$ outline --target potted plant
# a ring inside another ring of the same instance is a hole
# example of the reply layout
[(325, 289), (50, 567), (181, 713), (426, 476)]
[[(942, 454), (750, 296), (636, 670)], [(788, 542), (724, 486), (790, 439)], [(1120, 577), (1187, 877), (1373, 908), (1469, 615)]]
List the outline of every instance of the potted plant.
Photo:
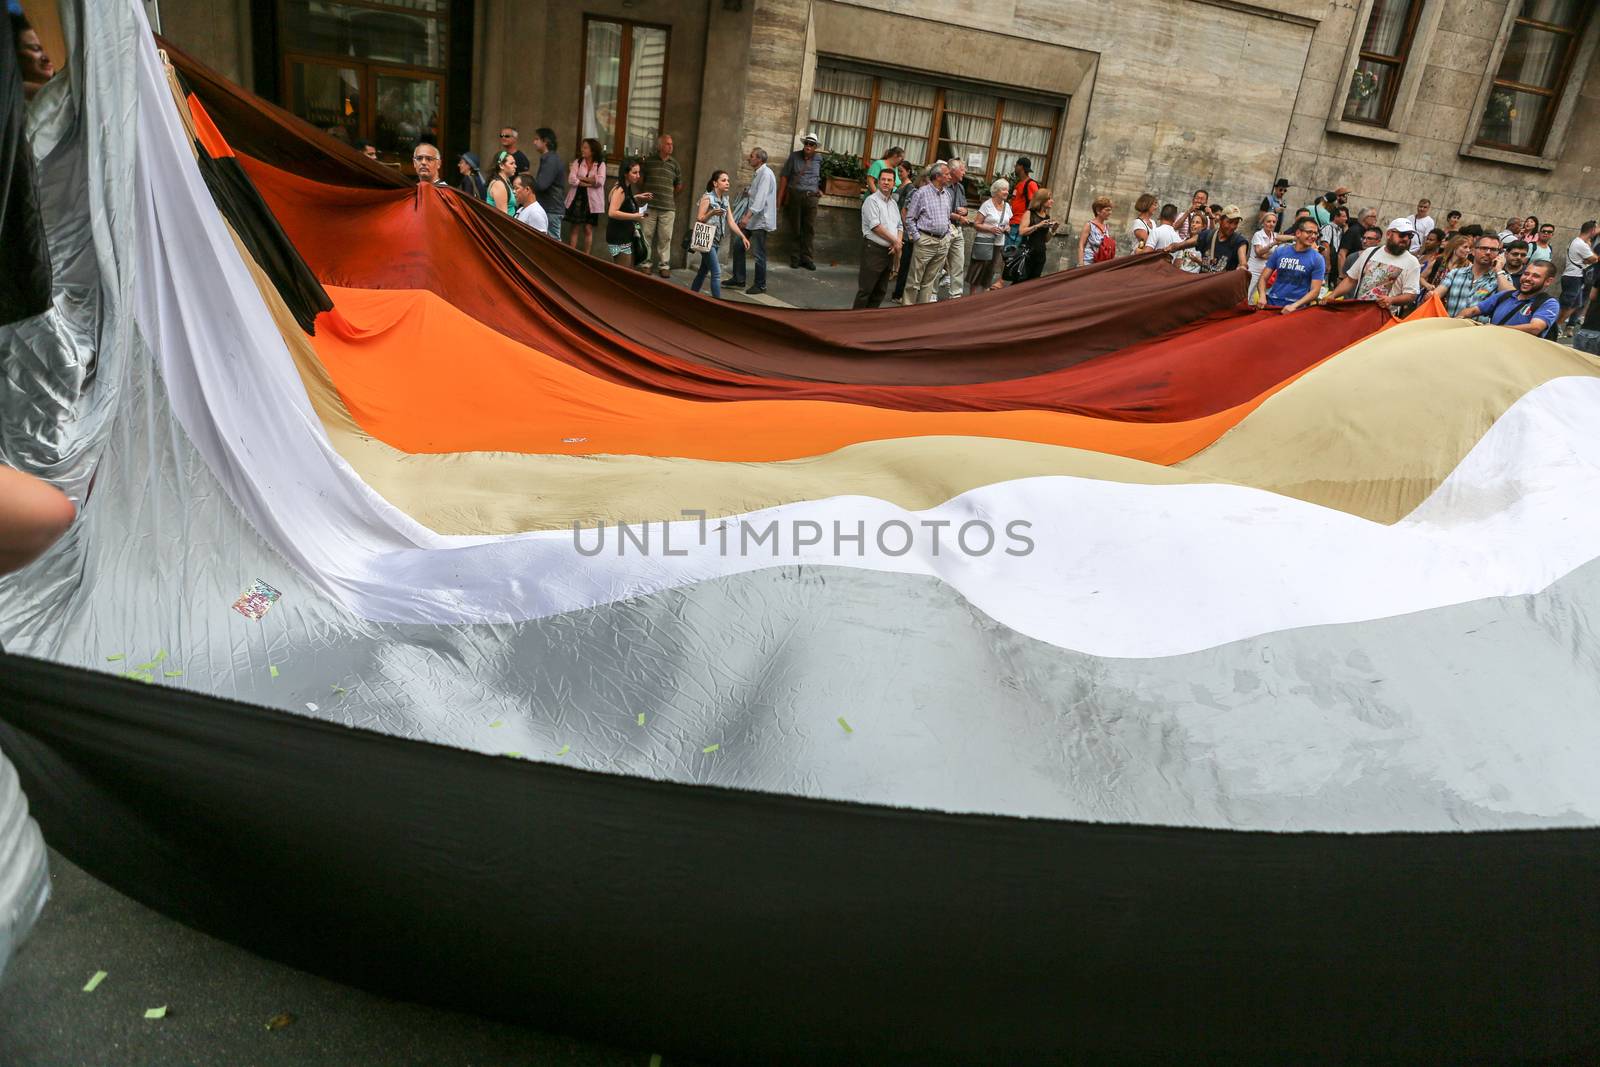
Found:
[(824, 153), (820, 169), (824, 185), (824, 194), (845, 197), (860, 195), (863, 191), (866, 174), (866, 169), (858, 157), (841, 153)]

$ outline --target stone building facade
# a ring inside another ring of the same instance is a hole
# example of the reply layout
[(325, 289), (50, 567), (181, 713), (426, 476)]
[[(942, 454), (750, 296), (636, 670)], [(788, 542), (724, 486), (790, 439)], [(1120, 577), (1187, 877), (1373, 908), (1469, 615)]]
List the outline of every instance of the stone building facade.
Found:
[[(1099, 194), (1114, 200), (1114, 232), (1123, 233), (1141, 192), (1181, 204), (1196, 187), (1250, 210), (1280, 174), (1290, 180), (1292, 206), (1336, 184), (1350, 187), (1352, 206), (1376, 205), (1381, 218), (1410, 214), (1420, 196), (1497, 226), (1510, 214), (1535, 214), (1558, 225), (1561, 244), (1583, 220), (1600, 216), (1600, 4), (1585, 0), (1050, 0), (358, 0), (160, 0), (164, 32), (203, 60), (286, 105), (308, 71), (327, 82), (325, 64), (368, 48), (372, 62), (342, 76), (378, 110), (403, 75), (418, 79), (407, 100), (434, 99), (444, 147), (492, 155), (500, 125), (554, 128), (566, 155), (579, 136), (594, 133), (613, 157), (669, 129), (689, 179), (683, 209), (714, 167), (748, 178), (742, 158), (759, 144), (779, 163), (806, 130), (820, 127), (830, 148), (865, 157), (893, 142), (910, 141), (914, 158), (956, 153), (992, 173), (1026, 150), (1074, 234)], [(836, 258), (853, 259), (858, 230), (853, 197), (828, 197), (821, 224)], [(306, 45), (305, 20), (389, 18), (379, 32), (325, 33)], [(431, 44), (396, 46), (397, 23), (430, 17)], [(414, 128), (379, 117), (364, 120), (391, 133)]]

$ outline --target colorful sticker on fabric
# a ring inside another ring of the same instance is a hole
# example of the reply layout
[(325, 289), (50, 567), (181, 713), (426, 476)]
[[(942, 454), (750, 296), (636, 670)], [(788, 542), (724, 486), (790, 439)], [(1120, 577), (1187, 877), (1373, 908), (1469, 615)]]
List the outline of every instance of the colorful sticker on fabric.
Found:
[(260, 620), (270, 608), (281, 596), (280, 592), (260, 579), (256, 579), (253, 583), (232, 605), (233, 609), (248, 618)]

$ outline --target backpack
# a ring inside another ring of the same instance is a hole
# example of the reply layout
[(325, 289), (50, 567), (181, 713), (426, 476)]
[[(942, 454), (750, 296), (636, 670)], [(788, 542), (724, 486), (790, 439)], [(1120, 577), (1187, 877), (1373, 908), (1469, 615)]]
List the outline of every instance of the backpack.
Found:
[(1090, 263), (1096, 263), (1109, 261), (1115, 257), (1117, 248), (1115, 240), (1107, 228), (1102, 233), (1101, 239), (1092, 258)]

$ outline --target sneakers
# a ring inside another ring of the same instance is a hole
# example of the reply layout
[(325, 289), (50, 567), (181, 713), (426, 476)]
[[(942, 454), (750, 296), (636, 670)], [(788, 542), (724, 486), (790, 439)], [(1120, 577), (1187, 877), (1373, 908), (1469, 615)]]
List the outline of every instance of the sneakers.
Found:
[(817, 269), (815, 263), (811, 260), (807, 259), (805, 260), (801, 260), (799, 264), (800, 268), (811, 271), (815, 271)]
[(756, 295), (765, 294), (768, 289), (764, 286), (758, 286), (751, 285), (751, 286), (743, 290), (748, 295)]

